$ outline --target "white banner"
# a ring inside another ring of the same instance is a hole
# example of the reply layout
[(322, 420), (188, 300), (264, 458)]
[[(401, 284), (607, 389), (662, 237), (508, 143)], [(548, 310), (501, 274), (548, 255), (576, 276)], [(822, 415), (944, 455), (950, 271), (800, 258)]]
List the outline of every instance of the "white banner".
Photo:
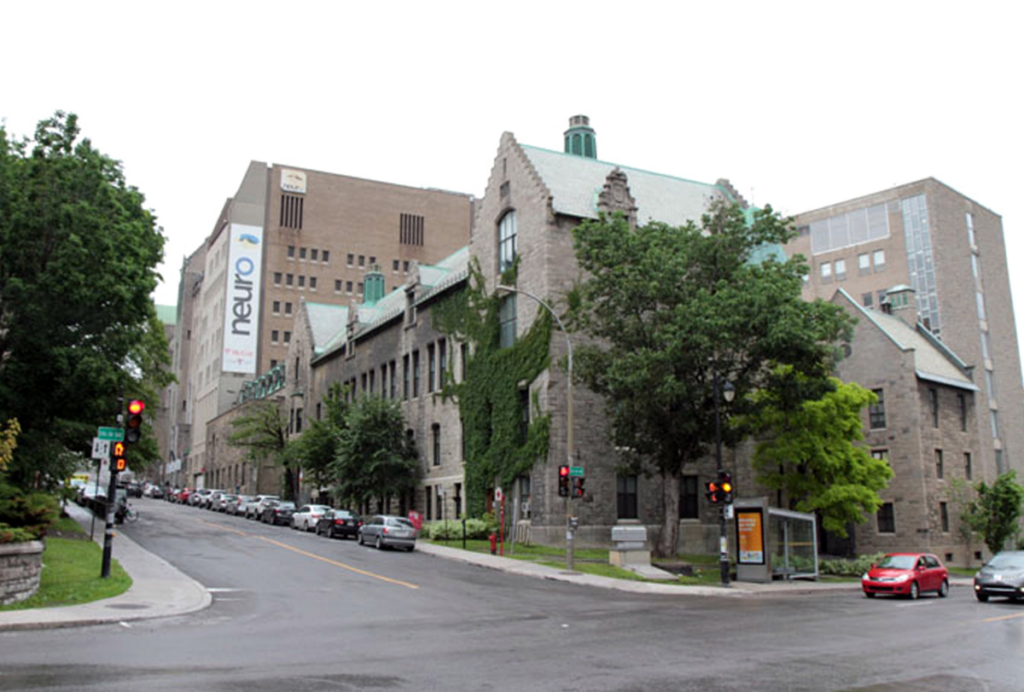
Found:
[(233, 223), (230, 228), (227, 302), (225, 311), (224, 342), (222, 368), (224, 372), (255, 374), (257, 370), (256, 356), (257, 352), (259, 320), (258, 308), (260, 300), (263, 228)]

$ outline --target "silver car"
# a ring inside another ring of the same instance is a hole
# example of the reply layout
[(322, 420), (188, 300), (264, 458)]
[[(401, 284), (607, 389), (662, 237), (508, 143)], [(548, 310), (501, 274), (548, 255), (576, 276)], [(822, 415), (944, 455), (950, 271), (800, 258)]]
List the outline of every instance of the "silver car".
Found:
[(278, 501), (280, 498), (276, 495), (256, 495), (254, 500), (246, 505), (244, 511), (244, 515), (246, 519), (253, 519), (260, 520), (263, 512), (268, 503), (272, 501)]
[(359, 545), (373, 544), (379, 551), (385, 547), (394, 547), (403, 548), (411, 552), (415, 547), (415, 543), (418, 533), (411, 522), (404, 517), (389, 515), (375, 515), (359, 529), (358, 540)]
[(308, 504), (302, 506), (292, 515), (291, 526), (294, 529), (300, 529), (307, 532), (313, 530), (316, 526), (321, 516), (331, 509), (328, 505)]

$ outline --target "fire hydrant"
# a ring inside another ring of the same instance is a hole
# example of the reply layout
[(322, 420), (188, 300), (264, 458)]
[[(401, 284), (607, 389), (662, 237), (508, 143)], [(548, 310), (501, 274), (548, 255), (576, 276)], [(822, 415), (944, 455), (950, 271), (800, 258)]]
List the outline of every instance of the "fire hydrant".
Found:
[(496, 534), (492, 532), (489, 536), (490, 546), (490, 551), (492, 555), (495, 555), (497, 551), (497, 538)]

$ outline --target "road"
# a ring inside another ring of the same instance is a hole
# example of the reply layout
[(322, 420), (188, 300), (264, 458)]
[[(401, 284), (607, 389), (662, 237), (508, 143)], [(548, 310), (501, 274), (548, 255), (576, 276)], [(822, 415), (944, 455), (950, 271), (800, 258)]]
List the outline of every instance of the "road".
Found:
[(759, 690), (887, 692), (891, 690), (1006, 691), (1024, 689), (1024, 605), (996, 601), (979, 605), (965, 588), (955, 588), (948, 599), (925, 597), (916, 602), (865, 598), (851, 591), (805, 596), (731, 598), (639, 595), (506, 574), (418, 553), (380, 552), (354, 544), (157, 501), (141, 500), (141, 521), (123, 528), (136, 542), (171, 562), (212, 591), (214, 604), (192, 616), (84, 628), (0, 633), (0, 690), (220, 691), (457, 690), (601, 690), (627, 692)]

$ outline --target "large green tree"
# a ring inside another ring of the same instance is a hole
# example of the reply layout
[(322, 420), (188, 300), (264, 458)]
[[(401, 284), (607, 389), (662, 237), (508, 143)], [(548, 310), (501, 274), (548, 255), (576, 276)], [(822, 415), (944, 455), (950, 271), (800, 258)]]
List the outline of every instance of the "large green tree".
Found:
[(833, 377), (832, 389), (816, 399), (806, 399), (793, 405), (786, 401), (779, 388), (765, 389), (753, 395), (759, 405), (752, 421), (755, 430), (767, 436), (756, 444), (753, 460), (757, 481), (769, 488), (784, 491), (792, 509), (819, 514), (824, 530), (843, 537), (847, 536), (847, 524), (862, 523), (882, 505), (877, 491), (885, 488), (893, 473), (886, 461), (872, 457), (868, 451), (854, 443), (864, 438), (860, 412), (877, 398), (874, 394), (855, 383), (845, 383)]
[(341, 436), (347, 425), (346, 415), (348, 410), (345, 390), (340, 383), (332, 383), (323, 401), (325, 415), (322, 419), (315, 419), (294, 443), (294, 449), (290, 454), (304, 470), (304, 475), (315, 488), (319, 489), (334, 483), (334, 463), (338, 453)]
[(735, 442), (743, 433), (727, 423), (733, 414), (749, 412), (753, 400), (746, 394), (771, 385), (778, 366), (787, 365), (810, 382), (825, 383), (832, 368), (835, 342), (849, 336), (850, 320), (839, 307), (821, 301), (807, 302), (801, 298), (802, 277), (808, 269), (802, 258), (780, 259), (771, 251), (792, 237), (791, 224), (768, 207), (748, 220), (740, 207), (715, 201), (697, 224), (692, 221), (679, 228), (655, 222), (633, 230), (621, 214), (582, 222), (573, 232), (575, 254), (585, 276), (569, 296), (572, 329), (590, 337), (577, 348), (576, 373), (591, 389), (607, 397), (613, 443), (655, 467), (663, 482), (662, 527), (656, 551), (664, 556), (678, 551), (678, 513), (682, 467), (706, 457), (715, 442), (714, 385), (716, 372), (736, 388), (735, 402), (721, 405), (725, 442)]
[(167, 345), (150, 296), (160, 279), (155, 269), (162, 258), (164, 239), (140, 192), (125, 182), (120, 163), (98, 152), (88, 139), (81, 139), (76, 116), (59, 112), (39, 124), (32, 139), (15, 140), (0, 126), (0, 419), (17, 418), (21, 426), (19, 450), (9, 469), (9, 481), (21, 487), (56, 482), (69, 471), (66, 460), (87, 450), (98, 425), (111, 425), (120, 409), (119, 396), (143, 396), (169, 380), (162, 368), (169, 362)]
[(283, 471), (281, 494), (285, 499), (295, 500), (297, 486), (294, 460), (297, 443), (289, 440), (288, 423), (278, 402), (273, 400), (259, 400), (246, 403), (244, 409), (239, 416), (231, 421), (233, 430), (227, 441), (229, 446), (246, 449), (246, 459), (249, 463), (258, 467), (269, 462), (281, 467)]
[(386, 506), (390, 499), (417, 488), (419, 464), (415, 447), (405, 434), (405, 422), (398, 402), (374, 396), (360, 396), (350, 406), (346, 415), (346, 424), (339, 437), (338, 453), (333, 466), (338, 498), (362, 504), (374, 499)]

